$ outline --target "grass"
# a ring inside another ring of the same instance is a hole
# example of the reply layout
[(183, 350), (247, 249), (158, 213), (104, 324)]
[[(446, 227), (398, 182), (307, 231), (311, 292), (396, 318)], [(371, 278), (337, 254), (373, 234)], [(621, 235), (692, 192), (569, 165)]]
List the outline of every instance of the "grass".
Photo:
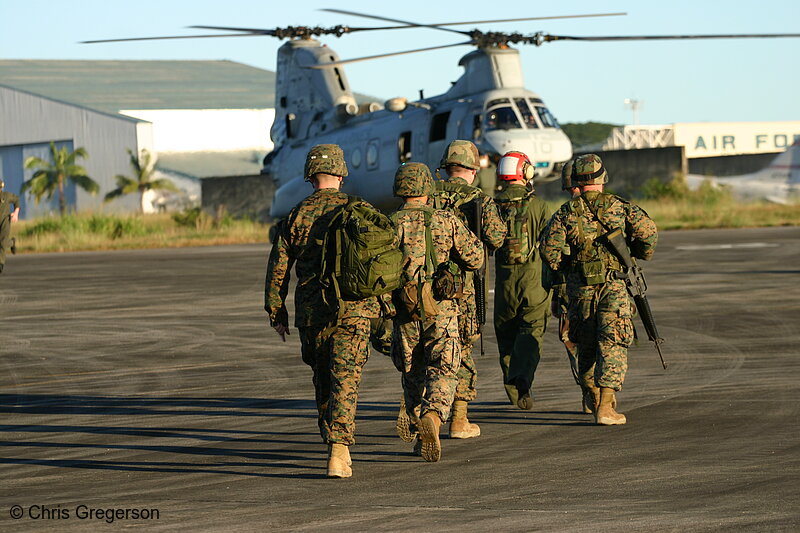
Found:
[[(785, 205), (763, 202), (753, 202), (745, 203), (736, 201), (727, 190), (706, 183), (696, 190), (689, 190), (684, 180), (679, 178), (666, 184), (656, 179), (646, 182), (642, 188), (642, 198), (633, 200), (655, 220), (659, 230), (760, 227), (783, 226), (800, 226), (800, 205), (794, 204)], [(558, 205), (551, 203), (551, 208), (556, 209)]]
[(68, 215), (63, 217), (49, 217), (20, 222), (11, 226), (17, 238), (17, 253), (105, 250), (171, 247), (202, 246), (226, 244), (263, 243), (268, 241), (268, 225), (246, 220), (235, 220), (228, 216), (212, 217), (196, 209), (181, 213), (146, 215), (114, 215), (94, 213)]
[[(223, 214), (214, 218), (196, 208), (175, 214), (137, 215), (116, 215), (93, 213), (41, 218), (12, 224), (12, 234), (17, 236), (18, 253), (130, 249), (218, 245), (225, 244), (267, 243), (269, 225), (246, 220), (237, 220)], [(740, 203), (735, 201), (726, 190), (705, 186), (691, 192), (680, 179), (666, 184), (655, 181), (647, 182), (641, 190), (645, 198), (636, 201), (656, 222), (660, 230), (683, 229), (794, 226), (800, 225), (800, 205), (784, 205), (765, 203)], [(553, 212), (560, 206), (560, 202), (550, 202), (549, 206)]]

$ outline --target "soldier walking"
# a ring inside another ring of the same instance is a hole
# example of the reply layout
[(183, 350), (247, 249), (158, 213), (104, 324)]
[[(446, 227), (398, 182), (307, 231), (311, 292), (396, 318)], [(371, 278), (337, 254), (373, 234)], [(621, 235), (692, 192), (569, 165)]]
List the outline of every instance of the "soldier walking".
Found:
[(415, 449), (426, 461), (435, 462), (442, 456), (439, 435), (440, 426), (449, 416), (458, 381), (457, 373), (462, 355), (458, 319), (460, 312), (458, 298), (463, 292), (460, 270), (474, 270), (483, 266), (483, 251), (479, 240), (450, 212), (434, 209), (428, 205), (429, 196), (434, 192), (433, 181), (428, 167), (421, 163), (408, 163), (400, 166), (395, 175), (394, 194), (404, 200), (403, 206), (392, 216), (403, 255), (403, 286), (396, 292), (395, 301), (397, 312), (394, 323), (393, 356), (396, 365), (401, 368), (406, 416), (414, 421), (419, 433)]
[(269, 316), (271, 324), (284, 341), (289, 332), (288, 313), (285, 304), (290, 278), (290, 271), (293, 265), (297, 277), (295, 323), (300, 335), (302, 360), (312, 368), (318, 414), (318, 423), (323, 441), (329, 446), (327, 477), (350, 477), (352, 473), (349, 448), (354, 442), (356, 404), (362, 369), (367, 360), (369, 352), (370, 320), (380, 316), (380, 305), (376, 297), (352, 301), (340, 301), (340, 310), (330, 304), (337, 299), (320, 277), (323, 251), (321, 243), (337, 210), (349, 202), (351, 197), (340, 191), (343, 180), (348, 174), (342, 149), (333, 143), (314, 146), (308, 153), (304, 170), (305, 181), (310, 181), (315, 191), (295, 207), (279, 228), (270, 254), (265, 281), (265, 309)]
[[(657, 226), (643, 209), (603, 190), (608, 174), (597, 154), (587, 154), (575, 159), (572, 180), (580, 189), (581, 194), (562, 205), (548, 223), (541, 237), (541, 255), (550, 267), (565, 274), (569, 301), (570, 339), (577, 344), (579, 374), (584, 387), (590, 391), (596, 423), (602, 425), (618, 425), (627, 423), (625, 415), (617, 412), (615, 393), (621, 390), (627, 368), (627, 349), (633, 339), (632, 307), (622, 275), (623, 269), (619, 260), (604, 243), (604, 236), (615, 230), (622, 231), (633, 257), (646, 260), (652, 257), (657, 240)], [(572, 251), (569, 264), (564, 263), (566, 248)]]
[[(476, 174), (480, 168), (480, 157), (476, 146), (468, 140), (454, 140), (446, 147), (439, 168), (444, 170), (445, 176), (435, 181), (436, 190), (432, 203), (435, 208), (447, 210), (459, 217), (473, 233), (478, 233), (486, 251), (493, 251), (502, 245), (506, 234), (506, 228), (493, 200), (479, 188), (474, 186)], [(458, 371), (458, 383), (453, 408), (449, 434), (451, 438), (470, 438), (480, 436), (480, 426), (470, 423), (467, 415), (468, 403), (476, 398), (477, 369), (472, 355), (473, 347), (480, 333), (474, 276), (478, 273), (466, 272), (464, 276), (464, 295), (460, 302), (459, 326), (461, 342), (461, 365)], [(481, 296), (485, 306), (485, 286), (481, 285), (484, 292)]]
[[(545, 264), (544, 287), (550, 289), (552, 294), (551, 312), (558, 321), (558, 335), (565, 348), (574, 380), (581, 389), (582, 393), (582, 411), (586, 414), (594, 413), (590, 407), (593, 402), (590, 390), (584, 387), (578, 371), (578, 358), (577, 345), (569, 337), (569, 328), (568, 307), (569, 299), (567, 293), (566, 278), (563, 272), (554, 271)], [(562, 190), (567, 191), (571, 198), (580, 197), (580, 189), (572, 184), (573, 161), (569, 160), (562, 169), (561, 182)], [(570, 258), (570, 251), (567, 247), (563, 252), (562, 263), (569, 264)]]
[(505, 186), (494, 198), (506, 226), (507, 234), (503, 244), (495, 254), (496, 261), (494, 325), (499, 351), (499, 361), (503, 374), (504, 386), (510, 402), (525, 410), (530, 410), (534, 404), (531, 392), (535, 373), (542, 355), (542, 339), (546, 328), (550, 293), (543, 286), (543, 263), (537, 251), (539, 237), (548, 219), (546, 204), (534, 194), (532, 187), (535, 169), (529, 158), (522, 152), (512, 151), (505, 154), (500, 160), (497, 167), (497, 181)]
[[(6, 251), (16, 252), (15, 241), (10, 237), (11, 223), (17, 222), (20, 209), (20, 200), (18, 195), (5, 191), (4, 188), (5, 184), (2, 178), (0, 178), (0, 273), (2, 273), (5, 265)], [(11, 208), (12, 203), (15, 207), (12, 212)]]

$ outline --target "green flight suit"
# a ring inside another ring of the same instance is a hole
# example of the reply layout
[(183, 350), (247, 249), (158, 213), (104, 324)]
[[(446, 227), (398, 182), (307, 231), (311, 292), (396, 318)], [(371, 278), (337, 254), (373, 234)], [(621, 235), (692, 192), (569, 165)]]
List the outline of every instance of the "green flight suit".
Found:
[[(546, 327), (550, 303), (550, 293), (542, 285), (543, 264), (537, 249), (540, 235), (548, 220), (546, 204), (522, 185), (512, 184), (496, 195), (495, 202), (506, 224), (508, 232), (502, 247), (495, 254), (496, 262), (494, 317), (494, 326), (498, 344), (500, 365), (503, 373), (504, 387), (511, 403), (516, 405), (520, 391), (527, 391), (532, 387), (536, 370), (542, 355), (542, 340)], [(517, 240), (525, 239), (528, 243), (520, 245)], [(517, 259), (511, 259), (515, 252)]]
[(4, 265), (7, 251), (11, 246), (11, 240), (10, 236), (11, 224), (10, 216), (12, 212), (11, 205), (13, 204), (16, 210), (20, 204), (19, 196), (15, 194), (5, 191), (0, 191), (0, 265)]

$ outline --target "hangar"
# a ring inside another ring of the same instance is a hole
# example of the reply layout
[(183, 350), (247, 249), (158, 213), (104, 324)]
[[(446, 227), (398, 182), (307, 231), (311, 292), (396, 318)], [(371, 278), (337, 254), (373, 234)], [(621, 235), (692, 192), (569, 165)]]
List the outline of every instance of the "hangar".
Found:
[[(159, 158), (158, 168), (183, 189), (199, 195), (199, 177), (258, 174), (263, 156), (272, 149), (268, 131), (274, 116), (274, 73), (232, 61), (106, 61), (0, 60), (0, 167), (8, 190), (16, 193), (33, 172), (23, 168), (23, 161), (32, 154), (47, 160), (50, 142), (73, 149), (84, 146), (90, 157), (79, 162), (102, 189), (95, 198), (69, 185), (66, 192), (69, 207), (76, 210), (100, 209), (104, 194), (116, 187), (115, 175), (130, 175), (127, 148), (138, 152), (145, 148)], [(31, 197), (21, 197), (21, 216), (28, 218), (54, 211), (57, 199), (36, 205)], [(115, 211), (134, 211), (139, 207), (137, 198), (127, 197), (115, 201), (103, 208)]]

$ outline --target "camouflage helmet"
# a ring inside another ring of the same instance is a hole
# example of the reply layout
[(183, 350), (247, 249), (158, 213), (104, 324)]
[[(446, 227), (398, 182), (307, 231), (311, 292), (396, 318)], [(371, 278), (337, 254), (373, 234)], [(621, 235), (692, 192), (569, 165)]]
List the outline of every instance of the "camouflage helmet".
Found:
[(469, 169), (476, 170), (480, 169), (480, 157), (476, 146), (471, 142), (467, 140), (454, 140), (448, 145), (443, 154), (439, 167), (444, 168), (450, 165), (458, 165)]
[(333, 144), (321, 144), (313, 147), (309, 150), (306, 160), (304, 170), (304, 179), (309, 182), (313, 176), (318, 173), (324, 173), (336, 176), (346, 177), (348, 173), (343, 151), (340, 146)]
[(401, 165), (397, 170), (395, 176), (393, 192), (395, 196), (403, 198), (411, 197), (428, 196), (434, 193), (433, 179), (430, 170), (425, 164), (416, 162), (409, 162)]
[(561, 182), (562, 186), (562, 190), (567, 190), (572, 188), (576, 186), (573, 182), (574, 160), (568, 160), (564, 165), (562, 169)]
[(594, 154), (586, 154), (575, 159), (573, 173), (571, 174), (572, 180), (574, 186), (579, 186), (601, 184), (607, 183), (608, 179), (608, 175), (600, 157)]

